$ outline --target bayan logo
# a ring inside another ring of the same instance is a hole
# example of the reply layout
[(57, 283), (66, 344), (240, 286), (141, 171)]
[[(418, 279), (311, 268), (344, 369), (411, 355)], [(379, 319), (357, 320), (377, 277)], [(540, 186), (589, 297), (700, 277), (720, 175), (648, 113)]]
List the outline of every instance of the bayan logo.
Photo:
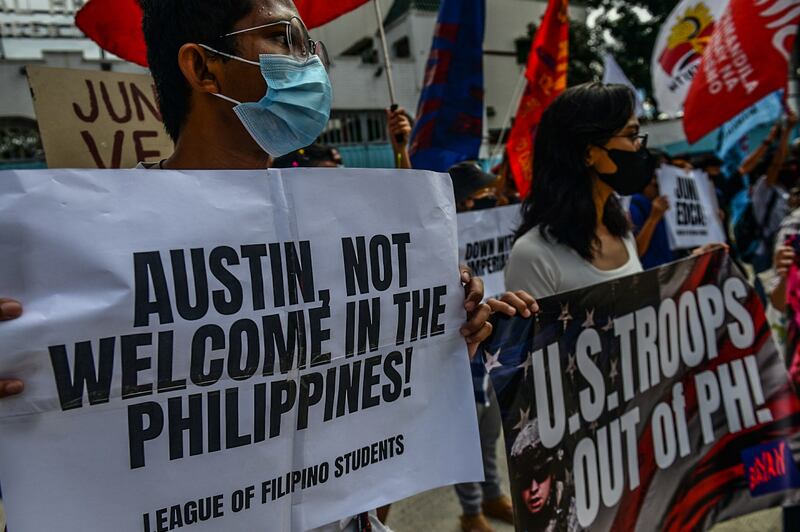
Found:
[(800, 487), (800, 477), (789, 446), (785, 440), (776, 440), (742, 451), (742, 459), (749, 488), (752, 495), (757, 496), (782, 491), (787, 489)]
[(672, 27), (666, 48), (659, 59), (659, 63), (667, 74), (673, 77), (693, 66), (701, 60), (704, 50), (709, 43), (714, 30), (715, 22), (708, 6), (704, 2), (699, 2), (693, 6), (689, 8), (680, 16)]

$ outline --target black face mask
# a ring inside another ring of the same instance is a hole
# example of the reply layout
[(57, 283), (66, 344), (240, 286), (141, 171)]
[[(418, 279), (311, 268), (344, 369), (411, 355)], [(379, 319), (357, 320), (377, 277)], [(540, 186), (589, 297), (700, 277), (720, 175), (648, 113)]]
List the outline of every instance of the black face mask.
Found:
[(608, 154), (617, 167), (617, 171), (612, 174), (599, 174), (600, 179), (610, 186), (614, 191), (623, 196), (629, 196), (640, 192), (649, 184), (653, 177), (657, 165), (657, 161), (646, 147), (642, 146), (639, 150), (634, 152), (615, 149), (609, 149), (602, 147)]

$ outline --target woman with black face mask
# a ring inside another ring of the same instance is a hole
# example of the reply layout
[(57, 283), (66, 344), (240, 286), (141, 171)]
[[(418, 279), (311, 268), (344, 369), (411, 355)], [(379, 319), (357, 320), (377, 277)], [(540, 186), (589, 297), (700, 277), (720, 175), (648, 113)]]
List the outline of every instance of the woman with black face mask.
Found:
[(569, 89), (556, 99), (544, 113), (536, 135), (532, 189), (522, 206), (522, 221), (506, 272), (506, 285), (509, 290), (524, 290), (539, 298), (595, 284), (642, 271), (629, 221), (615, 194), (631, 195), (642, 190), (652, 178), (656, 162), (647, 149), (647, 137), (640, 134), (640, 127), (635, 114), (635, 96), (626, 86), (591, 83)]

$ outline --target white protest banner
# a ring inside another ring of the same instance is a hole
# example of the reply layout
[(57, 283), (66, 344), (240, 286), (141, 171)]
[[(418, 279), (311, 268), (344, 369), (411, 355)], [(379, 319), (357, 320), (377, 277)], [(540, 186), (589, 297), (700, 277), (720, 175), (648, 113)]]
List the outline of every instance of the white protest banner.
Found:
[(709, 178), (705, 173), (698, 171), (687, 171), (673, 166), (662, 166), (657, 173), (660, 192), (669, 198), (670, 207), (665, 216), (670, 245), (673, 250), (695, 248), (706, 244), (726, 242), (725, 233), (717, 211), (717, 201), (713, 193), (713, 186), (709, 185)]
[(18, 320), (1, 324), (0, 375), (21, 377), (27, 385), (22, 396), (0, 401), (0, 469), (9, 527), (13, 532), (66, 531), (164, 532), (169, 531), (301, 531), (345, 518), (434, 487), (483, 478), (467, 353), (459, 331), (465, 317), (458, 269), (456, 216), (449, 176), (425, 172), (310, 169), (279, 171), (52, 171), (0, 173), (0, 294), (22, 300), (26, 313)]
[(514, 205), (497, 208), (458, 213), (459, 252), (460, 262), (470, 267), (476, 275), (480, 276), (484, 282), (486, 298), (500, 296), (505, 290), (504, 272), (514, 241), (514, 233), (519, 224), (520, 205)]

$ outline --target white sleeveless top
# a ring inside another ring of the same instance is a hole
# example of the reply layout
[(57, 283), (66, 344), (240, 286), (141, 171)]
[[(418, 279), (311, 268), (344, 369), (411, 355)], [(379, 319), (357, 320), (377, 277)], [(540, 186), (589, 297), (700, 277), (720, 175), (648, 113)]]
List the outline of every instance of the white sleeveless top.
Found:
[(538, 227), (535, 227), (515, 242), (505, 273), (506, 289), (511, 291), (524, 290), (536, 298), (542, 298), (601, 283), (618, 278), (643, 272), (634, 236), (629, 233), (623, 240), (629, 256), (628, 262), (619, 268), (611, 270), (601, 270), (593, 265), (568, 246), (553, 241), (549, 242), (542, 236)]

